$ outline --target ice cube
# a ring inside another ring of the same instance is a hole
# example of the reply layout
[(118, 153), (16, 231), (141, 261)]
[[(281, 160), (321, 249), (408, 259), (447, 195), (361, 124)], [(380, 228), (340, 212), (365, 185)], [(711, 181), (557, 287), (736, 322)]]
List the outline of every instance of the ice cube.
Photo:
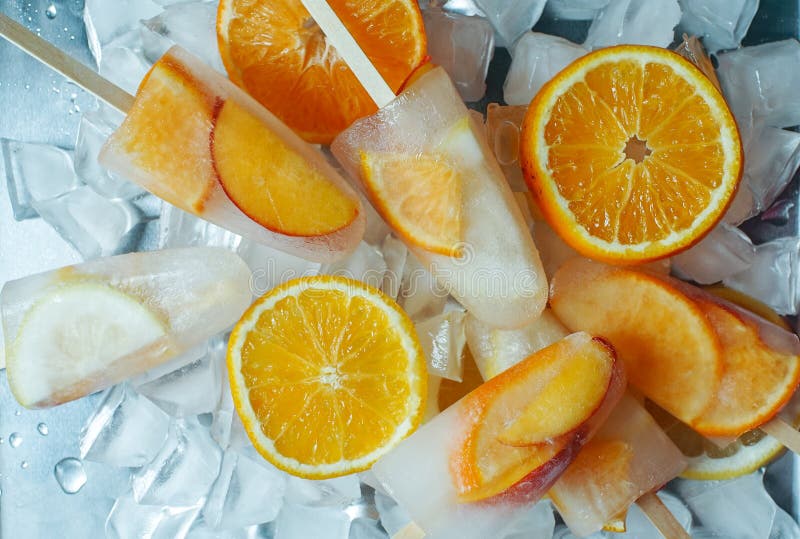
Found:
[(611, 0), (607, 6), (594, 18), (583, 46), (589, 50), (620, 44), (632, 44), (651, 45), (659, 47), (667, 47), (674, 40), (674, 29), (681, 17), (681, 10), (677, 0), (652, 0), (645, 2), (634, 0)]
[(466, 342), (465, 329), (466, 312), (462, 309), (455, 309), (414, 324), (427, 360), (428, 372), (431, 374), (457, 381), (462, 381), (462, 358)]
[(132, 485), (135, 498), (139, 503), (158, 505), (193, 505), (203, 500), (218, 475), (221, 459), (221, 450), (211, 437), (208, 429), (200, 425), (196, 418), (183, 418), (175, 421), (171, 424), (166, 443), (152, 461), (135, 473), (132, 479)]
[(120, 0), (116, 2), (113, 9), (108, 9), (108, 4), (103, 0), (86, 0), (83, 15), (89, 47), (98, 65), (103, 59), (102, 47), (127, 32), (139, 26), (141, 20), (151, 18), (161, 11), (162, 7), (150, 0)]
[(468, 16), (474, 16), (485, 17), (485, 15), (481, 9), (475, 2), (474, 0), (446, 0), (442, 8), (446, 11), (460, 14)]
[(143, 21), (144, 26), (152, 32), (167, 39), (172, 44), (177, 44), (190, 51), (219, 72), (225, 74), (225, 69), (221, 60), (216, 33), (217, 2), (189, 2), (174, 3), (166, 7), (163, 12), (150, 19)]
[(382, 253), (362, 240), (352, 254), (340, 261), (323, 265), (320, 271), (323, 274), (334, 275), (358, 280), (370, 286), (377, 288), (382, 286), (387, 267)]
[[(514, 192), (526, 191), (527, 189), (518, 158), (519, 152), (519, 143), (522, 123), (528, 106), (502, 106), (496, 103), (492, 103), (487, 106), (486, 129), (487, 139), (497, 161), (501, 167), (505, 177)], [(518, 46), (526, 40), (527, 34), (519, 41)]]
[(693, 481), (689, 480), (679, 481), (676, 486), (682, 498), (697, 517), (703, 527), (720, 537), (736, 538), (769, 537), (776, 511), (776, 505), (764, 489), (762, 473), (758, 472), (735, 479), (726, 481)]
[(221, 390), (221, 371), (224, 367), (224, 347), (213, 346), (205, 356), (138, 387), (138, 391), (152, 400), (168, 413), (175, 416), (188, 416), (211, 412), (216, 409), (219, 402)]
[(759, 0), (678, 0), (683, 12), (678, 31), (693, 35), (701, 36), (705, 47), (711, 54), (722, 49), (733, 49), (738, 47), (748, 30), (758, 8)]
[(156, 455), (166, 439), (169, 426), (169, 417), (159, 408), (149, 400), (136, 392), (128, 384), (122, 383), (107, 390), (93, 413), (88, 419), (80, 433), (80, 456), (85, 460), (101, 462), (120, 467), (137, 467), (146, 464)]
[(408, 250), (404, 243), (390, 234), (385, 237), (381, 248), (387, 267), (381, 289), (385, 293), (392, 299), (396, 299), (400, 291), (402, 281), (403, 273), (408, 255)]
[(789, 183), (800, 165), (800, 133), (772, 127), (765, 127), (755, 130), (744, 144), (745, 160), (743, 181), (753, 194), (755, 205), (755, 211), (760, 212), (769, 207), (777, 198)]
[(532, 28), (539, 19), (545, 6), (546, 0), (473, 0), (491, 23), (499, 37), (498, 45), (508, 47), (514, 44), (521, 35)]
[(303, 538), (326, 539), (347, 539), (350, 525), (350, 518), (345, 512), (338, 508), (322, 508), (318, 507), (312, 508), (303, 505), (285, 504), (277, 518), (274, 539), (292, 539)]
[(276, 518), (281, 508), (286, 485), (285, 475), (261, 459), (257, 461), (229, 449), (224, 453), (219, 475), (212, 488), (203, 510), (203, 518), (208, 525), (216, 529), (233, 529), (272, 521)]
[(744, 177), (728, 209), (724, 215), (722, 221), (730, 225), (737, 226), (758, 213), (755, 197)]
[(598, 11), (608, 6), (609, 0), (549, 0), (545, 8), (547, 15), (553, 18), (563, 20), (591, 20), (596, 16)]
[(693, 280), (700, 284), (712, 284), (745, 270), (751, 265), (755, 256), (755, 248), (747, 235), (737, 228), (722, 222), (712, 230), (704, 239), (694, 246), (672, 258), (672, 266), (682, 277)]
[(356, 473), (330, 479), (320, 480), (312, 480), (289, 476), (286, 493), (286, 502), (297, 505), (320, 506), (335, 506), (343, 508), (361, 497), (360, 479)]
[(104, 77), (131, 94), (135, 94), (141, 81), (150, 68), (152, 63), (144, 54), (140, 30), (136, 29), (121, 36), (102, 48), (102, 58), (99, 62), (99, 73)]
[(800, 301), (798, 294), (798, 269), (800, 254), (800, 237), (786, 237), (770, 241), (756, 246), (753, 262), (748, 269), (727, 278), (723, 281), (726, 285), (763, 302), (781, 314), (797, 314)]
[(391, 537), (394, 537), (397, 533), (411, 522), (411, 518), (405, 510), (391, 497), (376, 490), (375, 497), (375, 505), (380, 517), (381, 524)]
[(105, 538), (110, 539), (182, 539), (186, 537), (201, 508), (200, 504), (186, 506), (141, 505), (137, 503), (132, 493), (130, 492), (117, 498), (107, 518), (105, 526)]
[(320, 272), (321, 264), (307, 260), (249, 240), (243, 239), (236, 250), (252, 271), (251, 287), (254, 295), (262, 295), (277, 286), (291, 279), (307, 276), (314, 276)]
[(398, 302), (413, 321), (420, 321), (441, 314), (447, 301), (448, 294), (438, 283), (430, 272), (422, 266), (413, 254), (409, 253), (406, 259)]
[(795, 90), (800, 84), (800, 42), (793, 38), (754, 46), (746, 47), (718, 55), (718, 75), (728, 103), (740, 124), (747, 125), (751, 122), (774, 127), (790, 127), (800, 124), (800, 101)]
[(451, 77), (462, 98), (466, 101), (478, 101), (486, 91), (485, 81), (489, 65), (494, 53), (494, 30), (486, 19), (445, 12), (437, 8), (431, 8), (423, 12), (425, 27), (428, 43), (428, 53), (434, 63), (443, 67)]
[(773, 526), (768, 539), (800, 539), (800, 527), (791, 515), (779, 507), (777, 507), (775, 516), (773, 522)]
[(106, 199), (87, 186), (82, 186), (51, 199), (32, 203), (35, 210), (68, 242), (78, 251), (85, 260), (135, 250), (140, 229), (140, 217), (135, 208), (127, 202)]
[(519, 539), (548, 538), (552, 537), (555, 526), (555, 518), (552, 506), (549, 500), (542, 500), (537, 503), (529, 510), (523, 513), (511, 523), (510, 527), (505, 530), (499, 539)]
[(385, 530), (381, 527), (379, 523), (371, 519), (363, 518), (357, 518), (352, 521), (350, 527), (348, 539), (389, 539), (389, 536)]
[(241, 236), (220, 227), (181, 210), (165, 202), (162, 207), (162, 211), (160, 219), (159, 248), (166, 248), (196, 246), (208, 246), (223, 247), (236, 251), (242, 242)]
[(512, 49), (512, 62), (503, 88), (505, 101), (510, 105), (523, 105), (527, 107), (540, 88), (566, 66), (581, 56), (587, 54), (588, 50), (563, 38), (537, 32), (526, 32)]
[(100, 165), (97, 160), (100, 149), (107, 139), (117, 126), (112, 123), (99, 111), (91, 111), (84, 114), (80, 121), (74, 155), (75, 172), (83, 181), (89, 185), (98, 193), (107, 198), (116, 198), (129, 199), (143, 194), (144, 190), (137, 185), (108, 171)]
[(50, 145), (22, 142), (6, 139), (0, 139), (0, 143), (5, 167), (8, 190), (14, 218), (19, 221), (37, 216), (37, 212), (32, 206), (33, 202), (49, 200), (74, 189), (81, 183), (73, 171), (73, 161), (70, 152)]

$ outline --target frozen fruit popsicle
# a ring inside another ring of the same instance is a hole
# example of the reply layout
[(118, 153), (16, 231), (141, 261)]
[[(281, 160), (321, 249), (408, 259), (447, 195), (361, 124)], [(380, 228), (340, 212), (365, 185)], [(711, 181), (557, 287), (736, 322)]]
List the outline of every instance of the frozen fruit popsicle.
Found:
[(363, 234), (365, 224), (364, 215), (357, 195), (320, 154), (244, 92), (180, 47), (174, 46), (156, 63), (140, 85), (136, 98), (120, 128), (108, 140), (98, 156), (102, 165), (140, 185), (176, 206), (253, 240), (315, 261), (331, 261), (354, 249)]
[(585, 333), (575, 333), (541, 350), (482, 385), (437, 416), (379, 461), (372, 469), (382, 485), (406, 510), (417, 525), (431, 537), (493, 537), (543, 495), (604, 421), (624, 392), (625, 382), (624, 372), (608, 344)]
[(572, 532), (579, 536), (585, 536), (600, 530), (609, 521), (626, 511), (628, 507), (644, 494), (657, 490), (680, 473), (687, 465), (686, 458), (636, 399), (625, 394), (592, 440), (583, 449), (549, 491), (549, 495), (560, 514)]
[(4, 332), (9, 385), (16, 399), (25, 407), (38, 408), (60, 404), (102, 389), (160, 364), (202, 342), (235, 323), (249, 305), (252, 298), (249, 269), (238, 256), (225, 249), (198, 247), (192, 248), (136, 253), (96, 260), (7, 282), (0, 293), (0, 307)]
[(476, 127), (447, 74), (439, 67), (422, 76), (398, 97), (373, 115), (357, 121), (334, 140), (332, 151), (352, 177), (357, 178), (375, 207), (414, 253), (473, 316), (496, 327), (519, 327), (538, 317), (545, 305), (547, 293), (546, 278), (535, 246), (520, 211), (482, 132), (482, 127)]

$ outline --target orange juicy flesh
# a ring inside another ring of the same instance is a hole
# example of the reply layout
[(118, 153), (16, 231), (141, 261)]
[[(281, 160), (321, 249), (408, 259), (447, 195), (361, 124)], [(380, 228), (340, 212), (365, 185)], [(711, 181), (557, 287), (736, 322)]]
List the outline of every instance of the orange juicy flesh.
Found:
[(706, 315), (720, 338), (722, 345), (724, 371), (717, 395), (697, 420), (692, 423), (692, 427), (703, 434), (714, 436), (737, 436), (764, 423), (773, 417), (791, 397), (800, 380), (800, 358), (770, 349), (759, 337), (758, 329), (753, 322), (746, 321), (743, 317), (712, 302), (697, 299), (696, 303)]
[[(533, 189), (541, 197), (546, 216), (556, 230), (584, 255), (606, 260), (648, 260), (664, 256), (693, 244), (720, 218), (732, 197), (741, 171), (741, 149), (737, 133), (732, 141), (729, 134), (736, 132), (732, 116), (718, 117), (706, 99), (726, 110), (722, 99), (698, 70), (674, 54), (645, 47), (630, 47), (629, 56), (644, 55), (636, 60), (615, 56), (612, 48), (592, 54), (609, 56), (608, 60), (582, 68), (583, 77), (569, 83), (560, 75), (550, 83), (557, 93), (550, 111), (539, 110), (536, 98), (523, 130), (531, 132), (536, 122), (544, 122), (545, 161), (537, 171), (525, 170)], [(546, 175), (563, 202), (553, 200), (541, 177)], [(734, 158), (726, 164), (726, 141)], [(708, 92), (705, 98), (698, 92), (701, 84)], [(679, 65), (688, 70), (681, 74)]]
[(721, 345), (711, 326), (695, 303), (671, 286), (653, 276), (619, 268), (611, 268), (580, 259), (574, 259), (562, 266), (555, 274), (551, 288), (551, 307), (558, 318), (572, 331), (584, 331), (607, 338), (624, 361), (629, 382), (661, 406), (688, 423), (695, 419), (713, 398), (722, 373)]
[[(547, 383), (575, 357), (587, 358), (594, 356), (604, 357), (609, 364), (614, 362), (613, 354), (605, 344), (582, 334), (579, 339), (567, 337), (541, 350), (478, 387), (459, 402), (463, 430), (451, 456), (450, 470), (460, 501), (476, 501), (499, 494), (558, 455), (570, 442), (570, 436), (560, 436), (538, 445), (517, 447), (502, 443), (499, 438), (510, 422), (518, 418), (529, 403), (543, 391)], [(565, 401), (584, 398), (579, 394), (571, 390), (562, 395)], [(567, 427), (561, 431), (567, 433)]]
[(326, 177), (324, 173), (288, 145), (276, 134), (269, 130), (261, 120), (232, 100), (227, 100), (221, 106), (215, 120), (211, 144), (215, 168), (225, 192), (240, 209), (252, 219), (268, 229), (288, 235), (315, 236), (333, 232), (350, 224), (358, 214), (357, 201), (344, 193)]
[(450, 162), (446, 156), (438, 154), (398, 155), (383, 155), (362, 153), (361, 162), (365, 185), (377, 209), (390, 225), (409, 242), (430, 251), (451, 256), (458, 256), (462, 237), (462, 179), (456, 165)]
[(173, 205), (200, 214), (215, 182), (209, 146), (214, 100), (202, 92), (198, 84), (182, 65), (166, 55), (154, 65), (142, 81), (133, 105), (122, 125), (110, 138), (108, 144), (117, 146), (130, 155), (134, 165), (155, 179), (147, 189)]
[[(376, 112), (377, 107), (334, 48), (329, 45), (324, 35), (299, 0), (222, 0), (219, 7), (218, 24), (218, 38), (222, 59), (230, 78), (309, 142), (328, 144), (340, 132), (357, 119)], [(421, 15), (417, 3), (412, 0), (333, 0), (328, 3), (395, 93), (425, 56), (426, 44)]]
[[(511, 423), (498, 437), (501, 442), (516, 446), (538, 444), (575, 429), (585, 422), (600, 405), (607, 391), (612, 375), (612, 364), (608, 362), (606, 355), (587, 355), (566, 358), (565, 366), (548, 381), (542, 392), (537, 395), (516, 420)], [(579, 395), (581, 398), (565, 399), (565, 395)]]
[(344, 459), (353, 460), (368, 454), (388, 441), (398, 426), (409, 418), (410, 387), (407, 374), (409, 367), (398, 333), (385, 313), (358, 295), (348, 299), (342, 291), (311, 289), (278, 301), (272, 309), (264, 312), (245, 341), (241, 354), (241, 369), (249, 395), (249, 401), (265, 435), (274, 442), (276, 450), (284, 456), (311, 465), (336, 463)]

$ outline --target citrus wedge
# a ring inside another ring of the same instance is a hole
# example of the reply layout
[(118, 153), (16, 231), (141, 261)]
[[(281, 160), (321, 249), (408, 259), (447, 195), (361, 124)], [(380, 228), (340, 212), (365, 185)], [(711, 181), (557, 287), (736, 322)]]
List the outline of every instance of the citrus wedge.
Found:
[(450, 256), (459, 256), (462, 238), (462, 180), (457, 166), (444, 154), (422, 154), (414, 155), (361, 153), (361, 165), (366, 188), (375, 202), (376, 208), (392, 227), (407, 241), (429, 251)]
[(527, 183), (536, 195), (545, 218), (564, 240), (585, 256), (610, 262), (633, 263), (667, 257), (699, 241), (723, 215), (735, 192), (742, 170), (742, 147), (735, 121), (720, 93), (697, 67), (673, 52), (654, 47), (623, 45), (592, 52), (567, 67), (542, 88), (531, 104), (523, 124), (520, 157)]
[(102, 283), (80, 282), (60, 286), (37, 302), (24, 317), (8, 355), (7, 366), (9, 385), (15, 397), (24, 407), (35, 408), (58, 404), (84, 396), (101, 381), (110, 376), (110, 366), (116, 361), (166, 336), (167, 328), (163, 321), (136, 298)]
[(425, 406), (426, 376), (425, 360), (410, 320), (395, 303), (381, 292), (356, 281), (332, 276), (320, 276), (292, 280), (272, 290), (257, 301), (236, 325), (229, 342), (227, 362), (235, 406), (253, 445), (272, 464), (294, 475), (318, 479), (338, 476), (366, 469), (419, 426)]
[[(244, 89), (308, 142), (327, 144), (355, 120), (375, 112), (377, 108), (352, 72), (328, 41), (299, 0), (220, 0), (217, 19), (217, 36), (221, 57), (231, 80)], [(412, 72), (425, 59), (426, 41), (422, 18), (417, 2), (413, 0), (368, 0), (358, 1), (332, 0), (329, 4), (393, 91), (397, 92)]]

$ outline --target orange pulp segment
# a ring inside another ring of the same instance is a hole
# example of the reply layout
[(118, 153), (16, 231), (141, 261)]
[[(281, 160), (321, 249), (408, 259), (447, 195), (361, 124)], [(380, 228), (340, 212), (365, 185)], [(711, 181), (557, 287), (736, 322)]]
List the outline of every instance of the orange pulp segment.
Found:
[(317, 479), (337, 476), (364, 470), (418, 427), (422, 417), (427, 377), (424, 357), (410, 320), (394, 302), (379, 291), (357, 281), (331, 276), (319, 276), (292, 280), (272, 290), (257, 301), (237, 324), (230, 339), (227, 362), (235, 406), (254, 446), (272, 464), (295, 475)]
[(521, 160), (527, 182), (538, 199), (544, 216), (565, 241), (585, 256), (611, 262), (641, 262), (669, 256), (698, 242), (722, 216), (736, 191), (742, 168), (742, 148), (736, 124), (721, 94), (697, 67), (673, 52), (653, 47), (624, 45), (595, 51), (574, 62), (543, 87), (530, 106), (522, 127)]
[[(335, 136), (357, 119), (376, 112), (377, 107), (299, 0), (221, 0), (218, 8), (217, 35), (222, 60), (231, 80), (244, 89), (308, 142), (329, 144)], [(413, 0), (332, 0), (328, 3), (395, 93), (426, 56), (426, 41), (422, 18), (417, 2)]]

